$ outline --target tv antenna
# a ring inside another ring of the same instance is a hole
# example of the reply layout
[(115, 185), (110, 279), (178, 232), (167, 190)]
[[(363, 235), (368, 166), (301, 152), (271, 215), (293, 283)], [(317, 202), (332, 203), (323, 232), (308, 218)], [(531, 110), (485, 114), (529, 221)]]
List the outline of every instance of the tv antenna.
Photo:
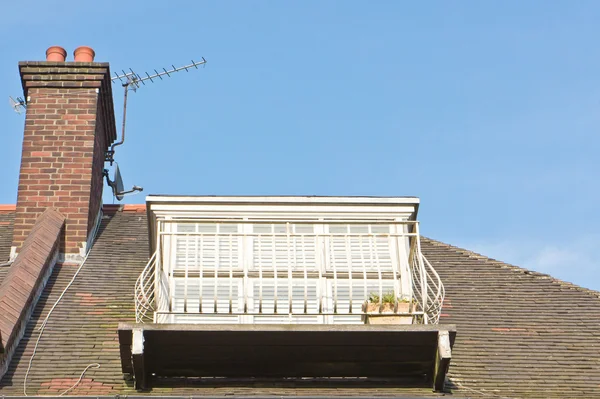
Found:
[(26, 107), (26, 101), (21, 97), (17, 97), (15, 100), (13, 97), (9, 96), (9, 103), (10, 105), (16, 113), (21, 114)]
[[(122, 70), (121, 76), (117, 73), (110, 79), (114, 83), (118, 80), (124, 89), (124, 94), (122, 124), (121, 140), (111, 145), (110, 149), (106, 151), (105, 161), (110, 163), (111, 167), (115, 163), (114, 156), (116, 147), (122, 145), (125, 140), (125, 133), (128, 93), (131, 89), (135, 92), (141, 87), (158, 79), (163, 80), (163, 77), (171, 77), (172, 74), (185, 70), (187, 73), (191, 69), (198, 69), (199, 65), (207, 64), (203, 56), (201, 61), (197, 62), (191, 59), (191, 64), (178, 67), (172, 65), (171, 69), (162, 68), (162, 72), (154, 69), (154, 75), (144, 71), (145, 76), (138, 74), (130, 68), (128, 72)], [(135, 185), (129, 190), (125, 192), (121, 174), (117, 163), (116, 163), (113, 181), (109, 177), (109, 173), (108, 169), (104, 169), (104, 175), (108, 184), (112, 189), (113, 195), (117, 200), (121, 201), (125, 195), (132, 194), (143, 191), (143, 188)]]
[(138, 74), (130, 68), (128, 73), (123, 69), (121, 75), (115, 72), (115, 76), (111, 78), (112, 82), (120, 81), (124, 89), (123, 115), (121, 140), (111, 145), (110, 149), (106, 152), (105, 161), (110, 162), (111, 166), (114, 161), (115, 148), (123, 144), (125, 139), (125, 133), (126, 117), (128, 93), (130, 89), (135, 92), (143, 85), (145, 86), (147, 82), (152, 83), (158, 79), (163, 80), (163, 77), (171, 77), (171, 74), (184, 70), (188, 73), (190, 69), (198, 69), (199, 64), (200, 65), (206, 64), (207, 61), (202, 56), (202, 60), (197, 62), (192, 59), (190, 64), (184, 66), (176, 67), (173, 64), (171, 69), (162, 68), (162, 71), (158, 71), (154, 68), (154, 74), (150, 75), (148, 72), (144, 72), (145, 76)]

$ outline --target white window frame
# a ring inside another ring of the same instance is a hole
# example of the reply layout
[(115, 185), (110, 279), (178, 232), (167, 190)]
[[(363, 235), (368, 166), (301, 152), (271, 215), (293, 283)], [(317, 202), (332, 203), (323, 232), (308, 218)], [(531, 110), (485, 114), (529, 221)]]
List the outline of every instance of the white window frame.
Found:
[[(254, 324), (261, 316), (254, 312), (253, 303), (248, 299), (248, 308), (244, 309), (244, 298), (250, 298), (248, 294), (253, 292), (253, 286), (258, 278), (254, 276), (259, 270), (254, 259), (254, 249), (256, 236), (253, 236), (255, 224), (269, 224), (272, 232), (273, 225), (284, 225), (292, 227), (295, 234), (297, 224), (281, 219), (257, 219), (244, 217), (242, 224), (239, 219), (226, 222), (216, 222), (199, 220), (195, 222), (185, 222), (194, 226), (194, 232), (198, 232), (198, 226), (204, 223), (217, 225), (216, 231), (220, 232), (220, 226), (224, 224), (237, 225), (238, 242), (237, 247), (237, 265), (231, 269), (227, 267), (219, 268), (218, 253), (215, 257), (215, 266), (203, 267), (201, 262), (193, 269), (193, 273), (200, 273), (199, 278), (215, 278), (216, 273), (243, 273), (243, 277), (234, 277), (239, 280), (237, 289), (238, 295), (237, 323)], [(322, 314), (333, 310), (334, 289), (337, 270), (331, 263), (329, 236), (329, 223), (338, 220), (321, 218), (306, 220), (313, 228), (313, 233), (324, 239), (317, 239), (314, 251), (315, 268), (307, 270), (314, 274), (318, 272), (318, 277), (309, 278), (318, 280), (317, 289), (317, 305), (323, 313), (319, 314), (308, 314), (307, 317), (318, 316), (318, 323), (336, 324), (336, 319), (344, 316)], [(411, 276), (408, 255), (408, 238), (390, 237), (388, 249), (391, 267), (381, 271), (387, 275), (393, 274), (392, 278), (384, 278), (394, 282), (394, 292), (400, 297), (411, 291)], [(163, 268), (169, 275), (171, 296), (169, 300), (170, 308), (173, 309), (176, 296), (175, 287), (175, 279), (188, 278), (189, 267), (185, 267), (185, 277), (175, 277), (174, 272), (181, 273), (183, 268), (177, 268), (177, 241), (181, 239), (179, 235), (165, 237), (165, 256), (170, 261), (170, 265), (164, 264)], [(408, 231), (407, 225), (393, 225), (405, 219), (393, 220), (387, 219), (372, 223), (356, 221), (367, 226), (370, 235), (372, 231), (372, 226), (383, 223), (388, 227), (389, 233), (402, 233), (401, 229)], [(206, 315), (206, 322), (210, 323), (210, 317), (215, 317), (211, 308), (211, 312), (182, 315), (168, 315), (172, 322), (180, 318), (184, 323), (186, 319), (203, 319)], [(270, 268), (266, 269), (273, 275), (286, 279), (305, 270), (302, 266), (294, 270), (290, 267), (283, 270), (277, 268), (277, 273)], [(268, 314), (269, 317), (281, 317), (282, 323), (295, 323), (305, 314), (284, 312), (279, 315)], [(352, 285), (353, 276), (360, 274), (363, 278), (362, 267), (354, 268), (352, 258), (350, 264), (352, 272), (345, 278), (338, 281), (348, 281)], [(179, 222), (175, 220), (171, 223), (163, 223), (165, 232), (178, 231)], [(303, 285), (304, 276), (291, 278)], [(370, 267), (365, 270), (370, 273), (377, 272), (377, 267)], [(347, 229), (353, 225), (353, 221), (343, 222)], [(226, 281), (231, 277), (222, 276), (217, 278)], [(216, 312), (221, 316), (229, 316), (224, 312)], [(338, 308), (339, 313), (348, 313), (348, 309), (342, 311)], [(406, 245), (402, 245), (402, 241), (406, 241)], [(400, 281), (394, 276), (398, 274)], [(380, 274), (376, 281), (382, 278)], [(197, 258), (202, 256), (198, 253)]]

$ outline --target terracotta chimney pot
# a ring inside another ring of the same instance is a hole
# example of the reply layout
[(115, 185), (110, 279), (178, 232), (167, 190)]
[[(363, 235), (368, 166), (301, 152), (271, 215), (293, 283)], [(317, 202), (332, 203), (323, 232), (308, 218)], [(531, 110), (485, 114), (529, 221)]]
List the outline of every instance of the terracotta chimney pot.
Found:
[(93, 62), (94, 60), (95, 54), (94, 50), (90, 47), (86, 46), (81, 46), (74, 50), (75, 63), (76, 62)]
[(46, 54), (46, 61), (53, 62), (64, 62), (66, 58), (67, 53), (65, 49), (59, 46), (52, 46), (47, 49)]

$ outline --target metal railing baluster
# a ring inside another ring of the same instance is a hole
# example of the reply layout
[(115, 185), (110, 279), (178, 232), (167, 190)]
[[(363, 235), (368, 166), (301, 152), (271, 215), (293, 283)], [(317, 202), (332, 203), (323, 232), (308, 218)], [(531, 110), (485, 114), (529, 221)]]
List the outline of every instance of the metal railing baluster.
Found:
[(363, 249), (363, 237), (362, 234), (359, 238), (360, 252), (360, 256), (363, 273), (364, 296), (364, 297), (367, 301), (369, 296), (367, 285), (367, 270), (365, 262), (364, 254)]
[(289, 223), (286, 223), (286, 241), (288, 265), (287, 270), (288, 268), (288, 314), (290, 317), (293, 312), (293, 302), (292, 271), (292, 265), (296, 263), (295, 252), (295, 247), (294, 250), (294, 255), (293, 264), (291, 259), (292, 251), (290, 247), (290, 229), (291, 227)]
[(258, 313), (262, 313), (263, 297), (263, 279), (262, 256), (262, 236), (259, 234), (257, 238), (256, 237), (257, 242), (255, 243), (257, 243), (256, 247), (258, 248), (258, 261), (259, 281), (259, 304)]
[(315, 252), (315, 260), (318, 271), (318, 305), (318, 313), (321, 314), (323, 313), (323, 302), (325, 294), (322, 289), (322, 286), (324, 282), (323, 273), (324, 264), (325, 256), (325, 252), (324, 237), (319, 235), (315, 234), (314, 238)]
[(229, 314), (233, 313), (232, 305), (233, 297), (233, 237), (231, 234), (229, 237)]
[[(218, 272), (220, 264), (220, 236), (217, 234), (215, 237), (215, 259), (214, 282), (214, 314), (218, 313)], [(219, 232), (220, 224), (216, 224), (216, 231)]]
[(199, 239), (199, 279), (199, 313), (202, 313), (203, 290), (203, 277), (204, 279), (203, 272), (203, 249), (204, 251), (203, 242), (204, 236), (200, 234)]
[[(277, 307), (278, 287), (278, 277), (276, 259), (276, 241), (274, 233), (272, 236), (272, 264), (274, 275), (274, 313), (277, 314)], [(271, 228), (273, 232), (274, 230), (274, 225), (271, 225)]]
[(330, 247), (330, 258), (333, 271), (333, 282), (334, 290), (333, 313), (336, 314), (337, 312), (338, 292), (337, 269), (337, 262), (335, 254), (334, 238), (331, 234), (329, 241)]
[(306, 247), (305, 243), (304, 236), (301, 236), (301, 248), (302, 260), (304, 276), (304, 306), (303, 310), (304, 314), (308, 314), (308, 267), (306, 257)]
[(191, 237), (187, 234), (185, 237), (185, 251), (184, 266), (185, 270), (184, 273), (184, 298), (183, 309), (184, 313), (187, 313), (187, 304), (188, 290), (189, 268), (189, 255), (190, 257), (189, 248), (189, 242)]
[(353, 296), (352, 275), (352, 270), (353, 268), (351, 254), (350, 237), (346, 234), (345, 238), (346, 258), (348, 270), (349, 297), (349, 313), (352, 314), (352, 300)]
[(378, 275), (379, 293), (379, 300), (380, 310), (383, 303), (383, 287), (382, 274), (378, 251), (379, 251), (378, 247), (377, 246), (377, 239), (372, 233), (369, 238), (373, 241), (372, 242), (370, 246), (372, 249), (374, 246), (375, 263)]

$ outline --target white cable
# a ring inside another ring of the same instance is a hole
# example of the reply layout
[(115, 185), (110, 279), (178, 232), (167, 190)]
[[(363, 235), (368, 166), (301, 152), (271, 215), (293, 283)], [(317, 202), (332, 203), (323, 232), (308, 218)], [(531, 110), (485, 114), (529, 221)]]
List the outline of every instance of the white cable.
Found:
[(100, 364), (98, 363), (95, 363), (88, 365), (83, 371), (80, 376), (78, 381), (72, 386), (57, 396), (62, 396), (64, 395), (76, 387), (82, 380), (85, 374), (89, 368), (93, 367), (97, 369), (100, 368)]
[(507, 397), (493, 393), (486, 392), (467, 387), (465, 386), (461, 383), (457, 381), (451, 381), (454, 383), (461, 389), (465, 389), (472, 392), (477, 393), (484, 396), (492, 397), (502, 399), (516, 399), (518, 398), (512, 397)]
[[(45, 328), (51, 315), (67, 291), (71, 286), (87, 261), (89, 255), (102, 221), (102, 210), (100, 210), (98, 221), (94, 229), (90, 248), (83, 259), (81, 264), (72, 278), (52, 307), (44, 319), (39, 329), (38, 328), (39, 333), (31, 356), (28, 365), (23, 384), (23, 392), (24, 396), (28, 396), (26, 391), (27, 385), (27, 381), (38, 346)], [(58, 396), (61, 396), (72, 389), (79, 384), (85, 373), (90, 367), (97, 365), (96, 369), (100, 367), (99, 363), (94, 363), (87, 366), (82, 373), (78, 382), (73, 386)]]

